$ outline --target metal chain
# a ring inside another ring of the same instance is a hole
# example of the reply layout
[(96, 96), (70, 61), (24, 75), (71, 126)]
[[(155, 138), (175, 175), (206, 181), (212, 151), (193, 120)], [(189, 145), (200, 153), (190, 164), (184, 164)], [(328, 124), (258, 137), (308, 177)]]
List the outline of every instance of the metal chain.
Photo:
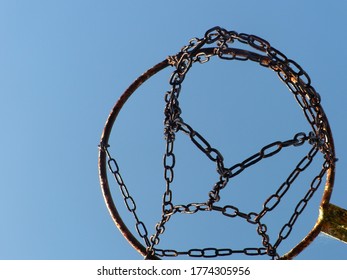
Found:
[(258, 220), (264, 216), (269, 212), (276, 208), (276, 207), (287, 192), (291, 186), (292, 184), (297, 178), (302, 171), (309, 167), (318, 151), (316, 147), (313, 147), (310, 151), (306, 156), (302, 158), (295, 168), (290, 174), (283, 184), (277, 189), (276, 193), (272, 194), (264, 203), (263, 205), (263, 209), (259, 214), (257, 218), (257, 220)]
[(155, 249), (155, 254), (159, 257), (176, 257), (180, 255), (186, 255), (190, 257), (201, 258), (212, 258), (216, 257), (229, 256), (235, 254), (244, 254), (249, 256), (253, 256), (266, 255), (267, 253), (267, 249), (263, 247), (259, 248), (245, 248), (241, 250), (236, 250), (228, 248), (220, 248), (222, 249), (215, 248), (193, 249), (186, 251), (179, 251), (171, 249)]
[[(289, 220), (281, 229), (279, 233), (278, 238), (274, 245), (275, 250), (279, 246), (281, 242), (287, 238), (291, 232), (293, 227), (299, 216), (304, 210), (306, 207), (309, 201), (317, 190), (320, 185), (325, 174), (329, 167), (329, 162), (325, 161), (322, 166), (321, 172), (315, 177), (311, 183), (310, 188), (296, 206), (293, 214)], [(313, 159), (312, 158), (308, 158), (309, 162)], [(315, 153), (317, 153), (317, 150), (315, 150)]]
[[(223, 177), (230, 179), (238, 175), (246, 169), (263, 159), (274, 156), (282, 150), (282, 148), (292, 146), (300, 146), (304, 144), (309, 138), (305, 133), (301, 132), (295, 135), (293, 139), (282, 142), (283, 141), (276, 141), (263, 147), (259, 152), (251, 156), (240, 163), (238, 163), (229, 168), (224, 168), (224, 164), (219, 164), (217, 161), (217, 172)], [(210, 199), (208, 203), (210, 205), (219, 200), (219, 191), (226, 186), (227, 182), (223, 182), (222, 185), (219, 180), (215, 185), (213, 189), (209, 194)]]
[(124, 202), (128, 211), (131, 212), (136, 222), (135, 226), (136, 230), (139, 235), (144, 241), (146, 245), (146, 246), (150, 246), (150, 242), (148, 237), (148, 233), (147, 229), (145, 225), (139, 218), (136, 212), (137, 207), (136, 206), (135, 200), (133, 198), (129, 193), (128, 189), (123, 180), (122, 175), (121, 177), (119, 166), (117, 162), (111, 155), (108, 149), (108, 146), (106, 146), (101, 143), (99, 147), (104, 150), (107, 156), (108, 160), (107, 162), (109, 170), (110, 170), (119, 186), (119, 188), (122, 194)]
[(172, 86), (171, 91), (166, 92), (165, 96), (166, 106), (164, 112), (165, 116), (164, 125), (165, 125), (164, 132), (166, 143), (166, 148), (163, 159), (164, 173), (164, 177), (166, 184), (166, 186), (162, 201), (162, 216), (160, 221), (156, 224), (155, 233), (150, 237), (151, 245), (147, 249), (148, 254), (154, 254), (153, 247), (159, 244), (160, 240), (159, 236), (165, 232), (165, 225), (169, 220), (174, 211), (174, 207), (172, 201), (172, 193), (170, 186), (174, 179), (174, 171), (175, 161), (174, 146), (175, 134), (179, 125), (181, 110), (179, 106), (178, 98), (181, 88), (181, 83), (183, 79), (180, 74), (172, 75), (170, 82)]

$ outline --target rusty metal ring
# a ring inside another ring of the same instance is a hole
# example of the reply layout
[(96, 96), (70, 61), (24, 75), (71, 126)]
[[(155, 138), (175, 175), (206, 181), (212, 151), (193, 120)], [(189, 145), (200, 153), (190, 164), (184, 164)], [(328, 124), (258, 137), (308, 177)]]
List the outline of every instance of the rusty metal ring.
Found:
[[(114, 222), (123, 235), (132, 246), (143, 256), (152, 259), (160, 259), (156, 256), (149, 256), (146, 247), (132, 234), (123, 221), (112, 198), (107, 176), (107, 152), (101, 147), (107, 147), (109, 142), (110, 134), (116, 119), (123, 106), (131, 95), (145, 82), (153, 76), (173, 63), (170, 57), (155, 65), (149, 69), (135, 80), (124, 92), (114, 106), (109, 115), (106, 122), (102, 133), (98, 158), (99, 177), (102, 191), (106, 205)], [(279, 258), (284, 259), (291, 259), (304, 250), (318, 235), (322, 230), (326, 221), (325, 214), (327, 210), (332, 204), (329, 203), (334, 185), (335, 171), (335, 163), (330, 163), (327, 171), (325, 187), (320, 205), (320, 213), (314, 226), (304, 239), (288, 252)], [(253, 58), (259, 58), (258, 62), (261, 66), (270, 67), (268, 56), (264, 56), (248, 51), (232, 48), (223, 49), (223, 54), (228, 54), (235, 58), (238, 53), (241, 59), (247, 51), (252, 61), (257, 61)], [(325, 114), (322, 115), (325, 123), (325, 133), (328, 140), (331, 151), (331, 156), (335, 158), (335, 151), (333, 139), (329, 124)], [(201, 48), (198, 56), (202, 53), (207, 57), (216, 55), (215, 48)], [(199, 57), (196, 61), (200, 61)]]

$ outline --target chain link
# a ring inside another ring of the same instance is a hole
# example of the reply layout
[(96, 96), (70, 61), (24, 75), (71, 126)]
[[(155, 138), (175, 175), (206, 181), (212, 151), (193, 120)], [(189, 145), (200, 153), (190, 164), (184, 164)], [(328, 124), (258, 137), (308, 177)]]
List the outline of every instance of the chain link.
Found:
[(228, 248), (212, 248), (208, 248), (198, 249), (191, 249), (187, 251), (179, 251), (171, 249), (154, 249), (155, 254), (159, 257), (176, 257), (180, 255), (186, 255), (190, 257), (197, 258), (213, 258), (218, 257), (229, 256), (235, 254), (244, 254), (249, 256), (253, 256), (266, 255), (267, 253), (267, 249), (263, 247), (257, 248), (245, 248), (241, 250), (235, 250)]
[(287, 192), (296, 178), (298, 177), (300, 173), (306, 169), (312, 162), (314, 157), (317, 153), (318, 151), (316, 147), (313, 147), (310, 151), (306, 156), (302, 158), (295, 168), (291, 173), (286, 180), (279, 188), (279, 189), (266, 200), (263, 205), (263, 209), (259, 214), (257, 218), (258, 221), (261, 218), (267, 213), (273, 210), (279, 204), (281, 200)]
[(287, 238), (291, 232), (295, 223), (300, 215), (306, 207), (309, 201), (317, 190), (319, 186), (321, 183), (323, 177), (327, 171), (329, 165), (327, 161), (325, 161), (322, 166), (321, 172), (320, 172), (318, 176), (315, 177), (311, 183), (310, 189), (307, 191), (305, 195), (299, 202), (296, 206), (294, 212), (289, 220), (282, 228), (279, 233), (278, 238), (274, 245), (274, 248), (277, 248), (281, 242)]
[(148, 236), (148, 232), (145, 225), (139, 218), (136, 211), (136, 206), (135, 202), (133, 198), (129, 193), (128, 189), (124, 182), (120, 173), (119, 165), (118, 164), (116, 160), (111, 156), (107, 146), (102, 143), (101, 142), (100, 147), (100, 148), (104, 150), (106, 154), (108, 159), (107, 164), (108, 162), (108, 167), (110, 171), (113, 175), (118, 184), (123, 197), (124, 202), (129, 212), (131, 212), (136, 222), (135, 226), (136, 230), (139, 235), (144, 241), (146, 245), (146, 246), (150, 246), (150, 242)]

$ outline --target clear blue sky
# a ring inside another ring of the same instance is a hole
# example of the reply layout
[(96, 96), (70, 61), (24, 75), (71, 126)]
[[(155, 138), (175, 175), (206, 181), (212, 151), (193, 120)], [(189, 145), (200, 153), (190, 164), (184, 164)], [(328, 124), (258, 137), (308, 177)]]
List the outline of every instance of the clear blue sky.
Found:
[[(229, 30), (257, 35), (266, 39), (275, 47), (297, 62), (309, 73), (314, 87), (322, 95), (322, 104), (328, 116), (334, 135), (338, 162), (335, 188), (332, 198), (333, 203), (347, 208), (347, 189), (346, 106), (347, 102), (345, 68), (347, 55), (344, 49), (347, 43), (346, 27), (347, 5), (344, 1), (189, 1), (42, 1), (0, 1), (0, 121), (2, 129), (0, 171), (0, 215), (1, 219), (0, 242), (0, 259), (142, 259), (122, 237), (114, 225), (106, 209), (99, 186), (97, 164), (98, 145), (102, 129), (113, 104), (132, 81), (148, 68), (174, 54), (193, 37), (202, 37), (207, 29), (219, 25)], [(291, 94), (273, 72), (248, 62), (222, 62), (216, 59), (205, 65), (194, 66), (183, 86), (181, 103), (185, 120), (222, 151), (230, 165), (241, 161), (273, 141), (290, 139), (295, 133), (308, 130), (303, 115)], [(165, 148), (163, 137), (163, 95), (169, 88), (168, 80), (172, 69), (167, 69), (143, 87), (126, 105), (119, 118), (119, 125), (112, 136), (111, 148), (119, 161), (123, 176), (130, 191), (138, 203), (138, 211), (151, 233), (160, 216), (160, 202), (164, 187), (161, 158)], [(168, 231), (168, 238), (162, 244), (176, 244), (180, 247), (216, 246), (227, 247), (239, 244), (252, 248), (252, 232), (242, 224), (238, 229), (230, 229), (224, 218), (199, 215), (193, 216), (181, 215)], [(178, 189), (177, 203), (197, 202), (203, 199), (216, 178), (214, 167), (181, 135), (178, 140), (184, 143), (178, 150), (175, 183)], [(262, 172), (255, 167), (225, 192), (239, 205), (262, 205), (261, 196), (274, 190), (296, 162), (293, 158), (300, 152), (293, 151), (265, 161)], [(347, 259), (347, 245), (321, 235), (298, 259)], [(293, 236), (300, 236), (316, 219), (320, 192), (294, 231)], [(129, 227), (134, 227), (130, 218)]]

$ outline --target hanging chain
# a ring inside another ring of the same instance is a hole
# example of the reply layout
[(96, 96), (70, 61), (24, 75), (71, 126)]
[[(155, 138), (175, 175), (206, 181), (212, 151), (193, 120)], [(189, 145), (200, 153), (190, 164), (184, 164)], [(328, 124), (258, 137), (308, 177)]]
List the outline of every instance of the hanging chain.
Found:
[[(317, 190), (320, 185), (322, 181), (323, 177), (327, 171), (330, 165), (328, 161), (325, 161), (322, 166), (321, 172), (315, 177), (311, 183), (310, 188), (305, 195), (299, 202), (296, 206), (294, 212), (288, 222), (283, 226), (278, 235), (278, 238), (274, 245), (274, 248), (277, 248), (282, 241), (288, 237), (291, 232), (293, 227), (299, 216), (303, 211), (306, 207), (309, 201)], [(312, 158), (308, 158), (309, 162), (311, 162)], [(273, 209), (269, 209), (265, 212), (271, 211)], [(316, 149), (314, 153), (318, 152), (317, 151)], [(297, 168), (296, 170), (301, 170)]]
[(118, 184), (123, 197), (124, 202), (128, 211), (131, 212), (136, 222), (135, 227), (138, 234), (145, 242), (146, 246), (150, 246), (150, 242), (148, 236), (148, 232), (145, 225), (139, 218), (136, 211), (137, 209), (136, 204), (133, 198), (130, 194), (127, 187), (124, 182), (120, 172), (119, 166), (117, 162), (111, 155), (109, 151), (107, 146), (101, 143), (99, 147), (104, 150), (106, 154), (108, 159), (107, 163), (110, 171), (113, 175), (115, 179)]
[[(207, 31), (202, 39), (194, 38), (176, 55), (168, 57), (168, 63), (175, 68), (169, 80), (171, 89), (165, 93), (164, 126), (164, 134), (166, 142), (165, 152), (163, 158), (165, 189), (162, 200), (162, 212), (160, 221), (155, 225), (155, 232), (149, 239), (146, 227), (136, 213), (136, 205), (121, 177), (117, 162), (110, 155), (106, 146), (102, 146), (108, 157), (108, 165), (120, 188), (127, 208), (133, 215), (136, 221), (136, 230), (147, 246), (147, 254), (162, 257), (172, 257), (180, 255), (187, 255), (191, 257), (209, 257), (226, 256), (238, 253), (249, 255), (267, 255), (274, 259), (279, 258), (277, 250), (281, 242), (289, 236), (295, 223), (320, 185), (323, 177), (335, 160), (328, 135), (328, 125), (320, 103), (320, 96), (311, 85), (310, 77), (298, 64), (273, 47), (265, 40), (259, 37), (215, 27)], [(285, 83), (296, 99), (312, 129), (307, 135), (303, 132), (297, 133), (292, 139), (284, 141), (276, 141), (265, 146), (257, 153), (230, 167), (226, 167), (222, 153), (214, 147), (198, 132), (182, 119), (179, 103), (179, 97), (184, 79), (194, 62), (207, 63), (213, 55), (226, 60), (251, 60), (276, 72), (280, 79)], [(241, 250), (209, 248), (180, 251), (169, 249), (160, 249), (155, 247), (160, 243), (160, 237), (165, 231), (165, 225), (175, 213), (194, 214), (200, 211), (216, 211), (229, 218), (240, 218), (255, 226), (257, 233), (262, 238), (262, 246), (258, 248), (246, 248)], [(219, 206), (215, 204), (220, 200), (220, 192), (227, 186), (229, 181), (253, 165), (262, 160), (277, 155), (283, 148), (300, 146), (307, 142), (312, 146), (311, 150), (302, 158), (287, 178), (273, 194), (265, 200), (261, 211), (246, 213), (233, 205)], [(189, 137), (192, 143), (212, 161), (216, 164), (218, 180), (208, 194), (207, 202), (190, 203), (186, 205), (174, 205), (172, 187), (174, 179), (174, 169), (176, 161), (174, 150), (175, 137), (177, 132), (181, 132)], [(262, 222), (262, 218), (277, 207), (298, 176), (309, 167), (319, 150), (324, 156), (324, 163), (320, 172), (313, 180), (308, 191), (296, 206), (294, 212), (287, 223), (282, 227), (275, 242), (271, 243), (267, 230), (267, 226)], [(264, 54), (235, 48), (230, 48), (229, 45), (237, 42), (248, 45), (253, 49)], [(213, 45), (211, 49), (206, 46)]]

